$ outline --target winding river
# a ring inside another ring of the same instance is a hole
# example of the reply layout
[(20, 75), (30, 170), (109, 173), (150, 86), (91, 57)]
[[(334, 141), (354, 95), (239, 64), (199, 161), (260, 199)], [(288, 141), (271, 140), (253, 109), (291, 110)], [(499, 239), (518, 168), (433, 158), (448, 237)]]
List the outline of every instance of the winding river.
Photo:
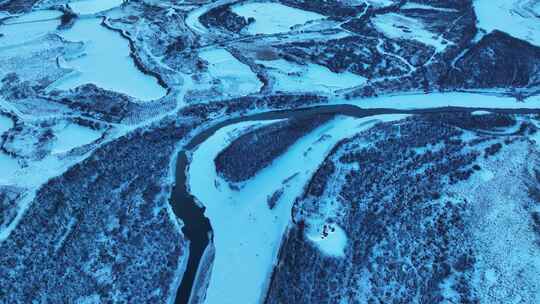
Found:
[(204, 216), (205, 208), (200, 206), (190, 192), (187, 184), (186, 169), (189, 164), (186, 152), (193, 150), (220, 129), (233, 124), (249, 121), (258, 121), (282, 119), (299, 118), (322, 114), (344, 115), (358, 118), (383, 114), (410, 114), (456, 112), (469, 112), (485, 110), (492, 112), (503, 113), (528, 114), (540, 114), (540, 109), (500, 109), (478, 108), (448, 107), (425, 109), (408, 110), (383, 108), (375, 109), (362, 109), (353, 105), (327, 105), (293, 110), (273, 111), (234, 118), (217, 123), (195, 136), (179, 153), (176, 166), (176, 185), (173, 190), (170, 200), (171, 206), (174, 212), (184, 223), (182, 230), (185, 236), (190, 242), (189, 255), (186, 269), (177, 293), (175, 304), (187, 304), (194, 295), (193, 287), (198, 278), (198, 269), (206, 249), (213, 239), (213, 234), (210, 220)]

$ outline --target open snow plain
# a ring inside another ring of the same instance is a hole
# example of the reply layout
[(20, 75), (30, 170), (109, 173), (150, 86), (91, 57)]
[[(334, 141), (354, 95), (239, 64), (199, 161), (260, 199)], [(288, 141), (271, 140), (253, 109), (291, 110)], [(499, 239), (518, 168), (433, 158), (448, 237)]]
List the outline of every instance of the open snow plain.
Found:
[(418, 303), (540, 303), (540, 295), (540, 57), (540, 2), (536, 0), (380, 0), (277, 0), (273, 1), (231, 0), (200, 1), (0, 0), (0, 303), (6, 303)]

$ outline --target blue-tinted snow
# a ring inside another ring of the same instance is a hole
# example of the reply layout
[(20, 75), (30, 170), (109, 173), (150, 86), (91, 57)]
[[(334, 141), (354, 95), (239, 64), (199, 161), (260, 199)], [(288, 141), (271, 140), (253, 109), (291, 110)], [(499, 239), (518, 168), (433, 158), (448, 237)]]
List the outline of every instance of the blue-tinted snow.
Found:
[(239, 61), (227, 51), (223, 49), (212, 49), (200, 52), (199, 57), (208, 62), (208, 71), (210, 75), (215, 81), (219, 81), (223, 94), (230, 96), (242, 96), (258, 92), (263, 85), (249, 67)]
[(60, 17), (62, 13), (58, 11), (48, 10), (39, 11), (31, 12), (22, 16), (8, 19), (2, 24), (0, 22), (0, 47), (20, 44), (43, 36), (55, 31), (60, 24)]
[(14, 18), (10, 18), (3, 23), (6, 24), (29, 23), (32, 22), (39, 22), (47, 20), (59, 19), (63, 13), (59, 11), (53, 10), (40, 10), (38, 11), (33, 11), (23, 15)]
[(241, 16), (248, 18), (254, 18), (255, 22), (248, 26), (247, 32), (251, 34), (275, 34), (290, 31), (292, 26), (301, 25), (314, 20), (325, 19), (323, 15), (294, 8), (277, 3), (271, 2), (254, 2), (252, 3), (246, 3), (237, 5), (232, 7), (232, 11)]
[[(215, 258), (205, 303), (211, 304), (256, 303), (260, 300), (275, 262), (282, 237), (289, 223), (291, 208), (295, 198), (301, 194), (304, 186), (334, 145), (340, 140), (351, 136), (374, 125), (376, 122), (403, 119), (406, 115), (381, 115), (358, 119), (350, 117), (339, 117), (318, 128), (298, 141), (283, 155), (277, 158), (272, 164), (261, 171), (253, 178), (245, 182), (239, 190), (231, 189), (225, 180), (217, 175), (214, 162), (215, 156), (245, 129), (258, 123), (256, 122), (244, 122), (221, 129), (199, 146), (192, 156), (191, 164), (188, 170), (188, 181), (191, 193), (206, 207), (205, 215), (210, 219), (214, 232)], [(347, 238), (336, 229), (331, 237), (319, 242), (322, 252), (332, 255), (340, 255)], [(266, 202), (268, 197), (280, 189), (284, 191), (274, 209), (269, 209)]]
[(0, 184), (12, 184), (9, 182), (12, 176), (20, 169), (20, 165), (18, 164), (17, 160), (6, 154), (2, 152), (0, 152), (0, 166), (1, 170), (0, 179)]
[(0, 114), (0, 136), (6, 131), (13, 127), (13, 121), (8, 117)]
[(73, 73), (53, 84), (54, 88), (65, 90), (69, 90), (84, 84), (92, 83), (102, 88), (126, 94), (141, 100), (146, 101), (162, 98), (166, 93), (166, 89), (159, 85), (157, 79), (151, 76), (143, 74), (135, 65), (130, 55), (130, 49), (127, 41), (120, 34), (110, 30), (101, 25), (101, 19), (97, 18), (78, 19), (71, 29), (59, 33), (61, 36), (70, 41), (83, 41), (87, 44), (84, 53), (77, 57), (65, 59), (62, 65), (68, 68), (75, 69)]
[(517, 38), (525, 40), (533, 44), (540, 46), (540, 21), (538, 17), (540, 14), (540, 2), (533, 0), (474, 0), (474, 7), (478, 22), (478, 27), (488, 32), (496, 30), (503, 31)]
[(256, 62), (269, 68), (268, 72), (276, 81), (274, 88), (276, 91), (297, 92), (315, 92), (332, 93), (338, 90), (360, 86), (366, 82), (366, 78), (350, 72), (335, 73), (326, 67), (311, 63), (303, 65), (296, 64), (282, 59), (267, 61), (258, 61)]
[(330, 224), (325, 226), (323, 230), (318, 230), (312, 229), (307, 232), (307, 238), (311, 241), (325, 254), (331, 256), (339, 257), (343, 257), (345, 248), (347, 244), (347, 236), (345, 232), (339, 225), (335, 224)]
[(94, 14), (108, 10), (109, 10), (118, 6), (124, 2), (123, 0), (84, 0), (80, 1), (73, 1), (69, 3), (69, 7), (77, 14), (84, 15)]
[(396, 13), (387, 13), (389, 14), (379, 15), (372, 19), (372, 21), (376, 29), (382, 33), (387, 37), (393, 39), (406, 39), (415, 40), (424, 44), (432, 46), (438, 51), (442, 51), (445, 49), (449, 42), (440, 35), (429, 30), (427, 25), (418, 19), (408, 17), (404, 15)]
[(88, 144), (96, 140), (100, 137), (102, 133), (86, 127), (83, 127), (79, 125), (70, 123), (65, 123), (67, 124), (62, 124), (56, 127), (55, 138), (57, 139), (53, 142), (52, 153), (61, 153), (69, 151), (74, 148)]

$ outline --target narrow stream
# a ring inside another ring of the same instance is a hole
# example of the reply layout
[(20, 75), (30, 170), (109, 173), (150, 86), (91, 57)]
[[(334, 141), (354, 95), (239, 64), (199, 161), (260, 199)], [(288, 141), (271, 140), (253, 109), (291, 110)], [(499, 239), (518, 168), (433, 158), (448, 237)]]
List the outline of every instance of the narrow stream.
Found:
[(176, 184), (173, 190), (171, 201), (172, 208), (177, 217), (181, 218), (184, 223), (182, 230), (186, 238), (190, 241), (188, 263), (176, 296), (175, 303), (188, 303), (200, 260), (211, 238), (211, 228), (209, 220), (204, 215), (204, 208), (199, 207), (196, 203), (194, 198), (187, 190), (185, 169), (187, 165), (187, 158), (185, 153), (179, 152), (176, 168)]
[(212, 229), (210, 221), (204, 214), (205, 209), (197, 204), (195, 198), (188, 192), (186, 170), (188, 163), (186, 152), (194, 149), (200, 144), (205, 141), (218, 130), (229, 125), (247, 121), (285, 119), (298, 118), (320, 114), (326, 114), (343, 115), (361, 118), (362, 117), (384, 114), (410, 114), (456, 112), (470, 112), (480, 110), (486, 110), (491, 112), (504, 113), (527, 114), (533, 113), (539, 114), (540, 110), (524, 109), (495, 109), (450, 107), (414, 110), (378, 109), (362, 109), (352, 105), (330, 105), (293, 110), (274, 111), (239, 117), (220, 122), (195, 136), (179, 153), (176, 166), (176, 183), (170, 199), (170, 203), (174, 212), (184, 223), (182, 230), (185, 236), (190, 242), (187, 267), (177, 292), (175, 304), (188, 304), (196, 277), (200, 261), (204, 252), (212, 238)]

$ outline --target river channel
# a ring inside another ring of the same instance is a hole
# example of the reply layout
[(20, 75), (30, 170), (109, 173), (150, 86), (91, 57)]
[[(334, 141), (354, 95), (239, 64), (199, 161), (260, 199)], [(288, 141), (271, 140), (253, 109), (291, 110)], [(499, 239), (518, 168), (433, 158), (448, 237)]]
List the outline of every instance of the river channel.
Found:
[(391, 109), (364, 109), (351, 105), (327, 105), (293, 110), (273, 111), (234, 118), (217, 123), (195, 136), (178, 154), (176, 168), (176, 182), (170, 200), (171, 207), (178, 218), (182, 220), (184, 224), (182, 230), (186, 238), (190, 241), (187, 267), (178, 289), (175, 304), (185, 304), (189, 303), (198, 274), (199, 265), (206, 249), (212, 240), (212, 228), (209, 219), (205, 217), (204, 207), (199, 205), (195, 199), (190, 193), (187, 183), (186, 169), (189, 164), (186, 152), (193, 150), (220, 129), (232, 124), (248, 121), (257, 121), (298, 118), (321, 114), (327, 114), (342, 115), (360, 118), (369, 116), (385, 114), (409, 114), (463, 112), (470, 112), (482, 110), (500, 113), (529, 114), (539, 114), (540, 110), (536, 109), (497, 109), (450, 107), (411, 110)]

